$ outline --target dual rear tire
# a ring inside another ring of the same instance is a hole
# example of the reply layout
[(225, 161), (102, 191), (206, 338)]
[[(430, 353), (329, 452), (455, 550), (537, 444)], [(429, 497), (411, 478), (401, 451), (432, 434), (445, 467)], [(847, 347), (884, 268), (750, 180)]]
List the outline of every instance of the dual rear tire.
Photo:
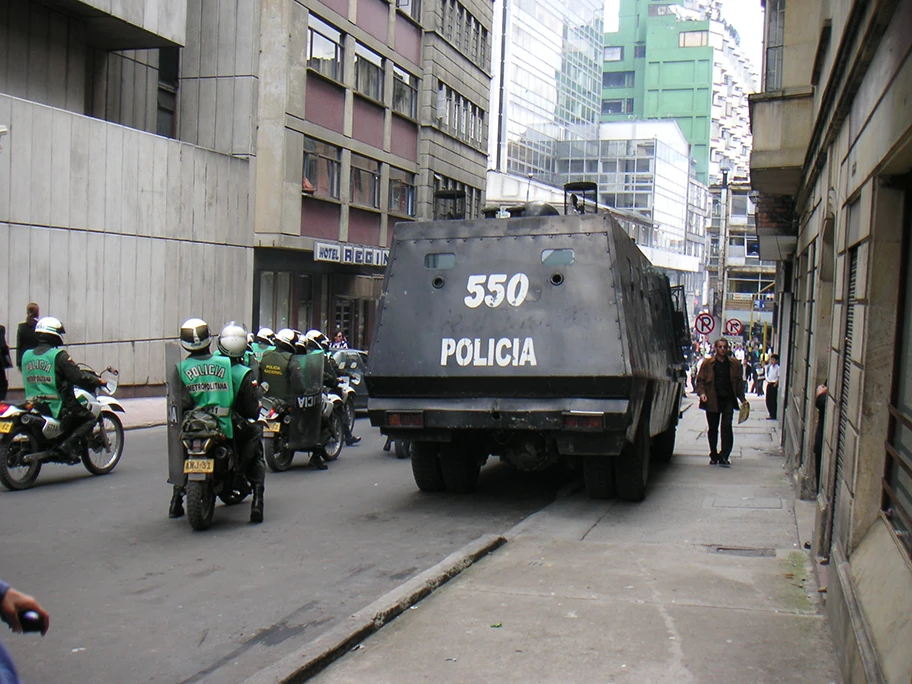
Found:
[(473, 492), (477, 485), (481, 466), (481, 462), (471, 450), (458, 443), (439, 444), (430, 442), (410, 442), (410, 453), (413, 475), (419, 490), (427, 492), (445, 491), (462, 494)]
[(587, 492), (591, 498), (606, 499), (616, 496), (623, 501), (640, 502), (645, 498), (649, 474), (650, 459), (654, 459), (659, 462), (668, 462), (673, 456), (676, 428), (675, 425), (653, 438), (651, 445), (647, 428), (641, 423), (633, 443), (627, 442), (620, 455), (616, 456), (600, 455), (591, 455), (584, 458), (584, 481)]

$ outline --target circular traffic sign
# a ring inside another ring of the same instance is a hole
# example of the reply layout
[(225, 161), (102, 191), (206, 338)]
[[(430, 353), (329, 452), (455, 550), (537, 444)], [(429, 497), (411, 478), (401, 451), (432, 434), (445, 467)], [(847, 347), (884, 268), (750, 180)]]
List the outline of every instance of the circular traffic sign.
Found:
[(742, 332), (742, 324), (740, 320), (736, 319), (730, 319), (726, 321), (725, 328), (726, 334), (734, 336), (740, 335)]
[(713, 331), (715, 323), (711, 314), (703, 312), (697, 316), (694, 327), (697, 333), (703, 335), (709, 334)]

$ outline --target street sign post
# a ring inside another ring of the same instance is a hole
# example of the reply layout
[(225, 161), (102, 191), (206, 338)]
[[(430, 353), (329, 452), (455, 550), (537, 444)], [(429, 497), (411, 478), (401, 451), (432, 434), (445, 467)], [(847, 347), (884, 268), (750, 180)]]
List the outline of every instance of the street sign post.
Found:
[(701, 335), (709, 335), (714, 330), (715, 324), (714, 318), (711, 314), (704, 312), (697, 316), (694, 326), (696, 332)]
[(736, 319), (728, 319), (725, 324), (725, 334), (733, 336), (740, 336), (742, 333), (742, 324), (740, 320)]

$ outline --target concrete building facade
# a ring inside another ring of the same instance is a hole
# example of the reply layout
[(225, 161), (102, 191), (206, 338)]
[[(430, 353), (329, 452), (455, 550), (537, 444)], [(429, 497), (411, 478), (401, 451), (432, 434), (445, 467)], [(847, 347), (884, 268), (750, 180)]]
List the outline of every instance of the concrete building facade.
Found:
[(601, 121), (624, 121), (632, 119), (674, 119), (693, 148), (691, 153), (697, 164), (697, 179), (705, 185), (721, 181), (721, 164), (728, 159), (734, 175), (747, 176), (750, 147), (747, 94), (756, 90), (756, 77), (752, 67), (740, 48), (738, 33), (723, 19), (719, 0), (620, 0), (618, 31), (604, 34)]
[[(186, 41), (187, 1), (179, 0), (137, 3), (86, 2), (44, 3), (22, 0), (1, 0), (0, 5), (0, 125), (9, 131), (0, 137), (0, 293), (0, 317), (14, 347), (16, 324), (24, 319), (27, 302), (38, 302), (43, 314), (63, 319), (72, 356), (100, 369), (109, 365), (119, 369), (123, 385), (161, 384), (164, 378), (163, 341), (175, 338), (181, 321), (198, 314), (218, 325), (230, 319), (246, 320), (251, 307), (251, 279), (253, 262), (252, 209), (249, 160), (154, 133), (161, 127), (173, 132), (176, 125), (173, 93), (176, 77), (173, 69), (160, 76), (159, 55), (176, 52)], [(10, 372), (11, 387), (22, 386), (18, 372)]]
[[(817, 502), (814, 554), (826, 560), (826, 607), (846, 682), (908, 682), (912, 677), (912, 378), (912, 116), (912, 0), (766, 0), (765, 89), (750, 97), (753, 140), (750, 181), (758, 192), (757, 229), (761, 259), (777, 259), (778, 349), (783, 361), (783, 384), (779, 392), (784, 452), (802, 496)], [(818, 400), (819, 386), (826, 384), (825, 398)]]
[(255, 326), (344, 329), (353, 344), (366, 346), (394, 223), (442, 214), (476, 216), (482, 208), (486, 160), (492, 7), (481, 0), (413, 0), (392, 4), (378, 0), (148, 0), (141, 2), (0, 0), (0, 124), (9, 130), (0, 140), (0, 291), (0, 318), (12, 336), (29, 300), (66, 322), (74, 355), (94, 365), (120, 367), (124, 386), (160, 386), (164, 380), (163, 345), (189, 316), (202, 316), (217, 327), (231, 318)]

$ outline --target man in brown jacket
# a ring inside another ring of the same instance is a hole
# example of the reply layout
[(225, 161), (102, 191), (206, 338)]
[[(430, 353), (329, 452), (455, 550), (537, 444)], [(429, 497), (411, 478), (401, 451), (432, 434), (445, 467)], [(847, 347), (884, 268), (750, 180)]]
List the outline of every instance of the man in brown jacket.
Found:
[[(700, 408), (706, 412), (710, 450), (710, 465), (730, 466), (730, 456), (733, 446), (732, 422), (734, 410), (739, 407), (739, 402), (745, 402), (743, 374), (741, 363), (730, 355), (728, 340), (721, 338), (714, 343), (715, 355), (703, 361), (698, 372), (696, 386), (700, 401)], [(722, 434), (721, 441), (721, 453), (717, 451), (720, 421)]]

